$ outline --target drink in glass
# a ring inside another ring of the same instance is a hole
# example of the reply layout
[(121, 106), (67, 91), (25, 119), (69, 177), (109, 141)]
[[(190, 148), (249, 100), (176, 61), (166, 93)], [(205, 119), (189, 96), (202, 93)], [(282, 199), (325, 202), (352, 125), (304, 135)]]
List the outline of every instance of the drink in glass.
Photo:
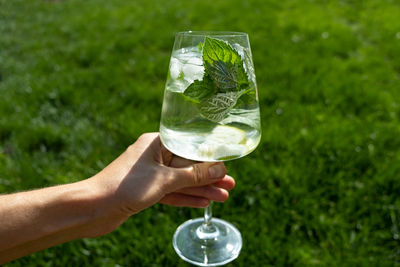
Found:
[[(247, 33), (229, 32), (181, 32), (176, 35), (174, 47), (172, 52), (162, 108), (160, 128), (160, 135), (163, 145), (172, 152), (181, 157), (197, 161), (207, 161), (211, 162), (229, 160), (243, 157), (255, 149), (259, 142), (261, 134), (260, 119), (256, 81), (248, 37)], [(179, 227), (174, 236), (173, 246), (180, 257), (191, 263), (202, 266), (216, 266), (228, 263), (237, 257), (243, 244), (240, 233), (231, 223), (211, 217), (211, 205), (205, 211), (205, 217), (188, 221)]]

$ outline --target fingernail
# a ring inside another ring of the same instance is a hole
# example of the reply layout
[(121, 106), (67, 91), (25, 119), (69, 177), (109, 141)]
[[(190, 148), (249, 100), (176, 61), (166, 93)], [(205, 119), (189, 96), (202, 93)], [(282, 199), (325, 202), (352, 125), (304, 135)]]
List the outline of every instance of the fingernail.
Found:
[(224, 174), (225, 171), (223, 166), (219, 164), (217, 164), (212, 166), (211, 166), (208, 171), (209, 171), (209, 174), (211, 178), (222, 178)]

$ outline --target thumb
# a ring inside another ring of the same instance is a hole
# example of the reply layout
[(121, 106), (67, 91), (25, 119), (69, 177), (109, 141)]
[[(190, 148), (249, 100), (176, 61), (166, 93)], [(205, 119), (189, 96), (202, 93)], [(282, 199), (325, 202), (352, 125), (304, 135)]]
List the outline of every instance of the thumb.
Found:
[(224, 177), (226, 173), (226, 169), (223, 163), (214, 163), (207, 162), (203, 163), (198, 163), (186, 168), (169, 168), (173, 172), (170, 180), (170, 191), (172, 192), (182, 188), (189, 187), (193, 187), (206, 185), (214, 183), (220, 180)]

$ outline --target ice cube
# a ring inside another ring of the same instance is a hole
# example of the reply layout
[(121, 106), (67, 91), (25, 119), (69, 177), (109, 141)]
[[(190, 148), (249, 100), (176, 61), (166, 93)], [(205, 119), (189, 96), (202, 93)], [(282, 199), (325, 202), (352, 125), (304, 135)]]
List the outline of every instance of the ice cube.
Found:
[(195, 56), (197, 55), (197, 57), (191, 57), (189, 58), (188, 59), (186, 63), (196, 65), (201, 66), (203, 65), (203, 61), (201, 57), (199, 57), (198, 58), (199, 54), (194, 54)]
[(172, 57), (170, 61), (170, 72), (171, 78), (175, 80), (179, 77), (182, 70), (182, 65), (179, 60), (173, 57)]
[(213, 148), (210, 144), (202, 143), (204, 144), (200, 144), (198, 148), (198, 153), (200, 157), (209, 158), (213, 158), (214, 155)]
[(219, 145), (215, 150), (215, 158), (218, 159), (230, 157), (235, 156), (240, 156), (246, 152), (246, 147), (247, 146), (238, 144), (239, 145), (230, 145), (222, 144), (224, 145)]
[(202, 66), (190, 64), (185, 64), (182, 66), (182, 70), (184, 75), (184, 79), (188, 81), (188, 82), (192, 82), (195, 80), (201, 80), (203, 79), (204, 71), (204, 67)]

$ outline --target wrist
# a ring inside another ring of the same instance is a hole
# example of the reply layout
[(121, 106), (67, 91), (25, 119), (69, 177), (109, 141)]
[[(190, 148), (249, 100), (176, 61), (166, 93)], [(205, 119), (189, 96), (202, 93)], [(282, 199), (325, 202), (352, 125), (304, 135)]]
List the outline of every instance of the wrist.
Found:
[(105, 188), (93, 177), (92, 178), (78, 182), (74, 185), (83, 189), (85, 193), (84, 199), (89, 205), (87, 221), (83, 227), (85, 230), (82, 237), (95, 237), (104, 235), (114, 230), (128, 218), (129, 216), (119, 211), (118, 206), (119, 204), (112, 191)]

